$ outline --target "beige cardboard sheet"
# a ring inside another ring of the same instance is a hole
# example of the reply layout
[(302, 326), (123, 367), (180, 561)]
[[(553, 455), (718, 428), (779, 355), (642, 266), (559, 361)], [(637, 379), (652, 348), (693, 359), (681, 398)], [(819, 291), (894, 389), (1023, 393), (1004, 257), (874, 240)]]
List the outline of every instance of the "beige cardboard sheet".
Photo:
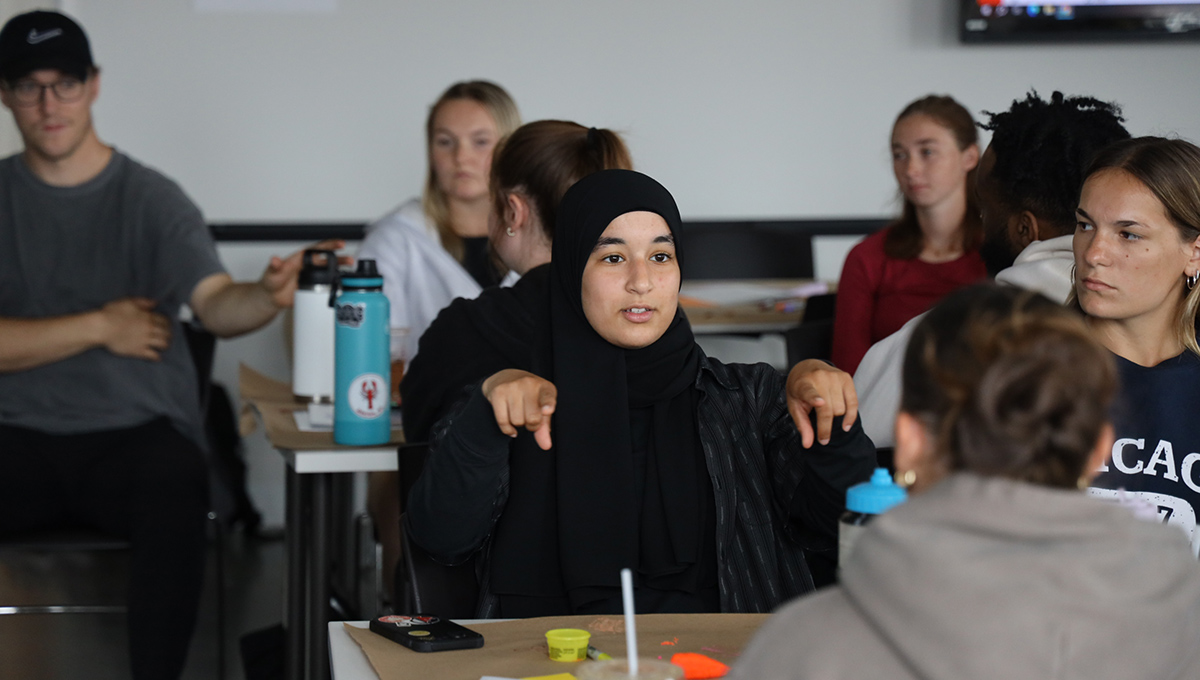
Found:
[[(477, 680), (486, 675), (514, 678), (548, 675), (570, 671), (575, 664), (550, 661), (544, 633), (555, 628), (582, 628), (592, 632), (591, 645), (615, 657), (625, 655), (624, 622), (620, 616), (569, 616), (539, 618), (469, 625), (485, 637), (485, 645), (480, 649), (419, 653), (367, 630), (346, 625), (347, 632), (362, 648), (381, 680), (425, 680), (432, 677), (441, 680)], [(701, 653), (731, 665), (754, 633), (769, 617), (765, 614), (648, 614), (636, 616), (640, 656), (668, 660), (676, 652)]]
[[(346, 448), (335, 444), (331, 432), (302, 432), (296, 426), (293, 413), (306, 407), (293, 399), (290, 384), (266, 376), (245, 365), (239, 364), (239, 390), (243, 405), (243, 410), (240, 428), (243, 437), (254, 430), (254, 420), (248, 409), (256, 410), (264, 425), (268, 439), (274, 447), (295, 450), (306, 450)], [(403, 432), (399, 429), (393, 429), (389, 443), (403, 443)]]

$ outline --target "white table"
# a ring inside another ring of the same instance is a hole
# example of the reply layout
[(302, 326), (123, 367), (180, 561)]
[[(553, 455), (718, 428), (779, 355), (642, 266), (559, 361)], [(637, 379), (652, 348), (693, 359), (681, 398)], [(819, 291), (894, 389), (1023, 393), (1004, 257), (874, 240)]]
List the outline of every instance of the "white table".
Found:
[[(329, 659), (332, 680), (379, 680), (366, 655), (355, 641), (345, 630), (343, 623), (347, 623), (355, 627), (365, 629), (369, 626), (368, 621), (332, 621), (328, 623)], [(483, 625), (494, 622), (507, 621), (511, 619), (473, 619), (469, 620), (459, 620), (455, 622), (468, 626)]]
[(326, 640), (326, 614), (330, 601), (331, 532), (333, 509), (331, 499), (334, 477), (347, 473), (397, 470), (397, 453), (402, 437), (397, 426), (393, 428), (391, 443), (367, 448), (335, 445), (331, 432), (300, 431), (294, 413), (301, 407), (294, 401), (290, 384), (270, 378), (243, 364), (239, 368), (239, 393), (244, 403), (253, 406), (262, 421), (268, 440), (286, 461), (286, 538), (287, 550), (286, 677), (290, 680), (321, 680), (328, 675), (328, 646)]
[[(359, 645), (347, 634), (341, 621), (330, 621), (328, 625), (329, 655), (332, 680), (379, 680), (377, 676)], [(368, 628), (368, 621), (345, 622), (362, 629)]]
[[(684, 308), (695, 335), (781, 333), (798, 324), (803, 317), (805, 297), (831, 292), (836, 286), (817, 281), (794, 279), (749, 279), (745, 280), (705, 280), (683, 281), (680, 293), (685, 297)], [(764, 302), (786, 299), (786, 309), (776, 310), (773, 305)], [(691, 301), (701, 302), (703, 306), (692, 306)]]

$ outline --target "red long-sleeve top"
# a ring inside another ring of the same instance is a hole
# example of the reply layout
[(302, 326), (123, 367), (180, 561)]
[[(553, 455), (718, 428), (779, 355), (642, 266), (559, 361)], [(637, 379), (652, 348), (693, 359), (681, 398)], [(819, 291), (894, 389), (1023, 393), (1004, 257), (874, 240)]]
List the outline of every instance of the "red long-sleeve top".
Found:
[(927, 310), (943, 296), (956, 289), (983, 280), (988, 275), (982, 259), (975, 250), (954, 260), (935, 264), (916, 259), (894, 259), (884, 253), (884, 243), (889, 226), (866, 238), (851, 250), (843, 266), (837, 294), (832, 354), (832, 360), (837, 367), (853, 374), (864, 355), (871, 345), (896, 331), (911, 319)]

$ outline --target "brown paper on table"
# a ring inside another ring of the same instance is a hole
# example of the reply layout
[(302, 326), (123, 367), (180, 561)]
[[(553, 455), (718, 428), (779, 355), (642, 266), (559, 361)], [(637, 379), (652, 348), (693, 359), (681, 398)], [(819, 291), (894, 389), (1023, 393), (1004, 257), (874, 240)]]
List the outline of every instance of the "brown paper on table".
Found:
[[(354, 448), (333, 443), (332, 432), (306, 432), (298, 430), (294, 418), (294, 412), (306, 409), (304, 405), (295, 401), (290, 384), (276, 380), (258, 372), (244, 364), (239, 364), (239, 391), (243, 404), (243, 409), (250, 407), (257, 411), (263, 423), (268, 440), (274, 447), (295, 450)], [(393, 428), (389, 444), (403, 444), (403, 432)], [(245, 429), (245, 412), (241, 429)]]
[[(425, 653), (416, 652), (366, 629), (346, 625), (346, 631), (361, 647), (381, 680), (399, 680), (435, 678), (442, 680), (476, 680), (485, 675), (520, 678), (570, 672), (577, 664), (549, 660), (545, 632), (557, 628), (581, 628), (591, 632), (590, 644), (617, 659), (625, 656), (624, 619), (619, 616), (565, 616), (524, 619), (467, 626), (485, 636), (483, 648)], [(676, 652), (701, 653), (731, 666), (756, 631), (768, 618), (769, 614), (646, 614), (636, 616), (639, 657), (670, 659)]]

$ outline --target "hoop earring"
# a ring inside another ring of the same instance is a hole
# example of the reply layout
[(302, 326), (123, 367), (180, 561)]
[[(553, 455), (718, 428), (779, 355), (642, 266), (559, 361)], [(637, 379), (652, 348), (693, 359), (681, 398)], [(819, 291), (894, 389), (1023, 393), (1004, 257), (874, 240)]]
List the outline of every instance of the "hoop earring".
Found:
[(511, 227), (506, 227), (506, 235), (510, 237), (515, 237), (515, 233), (512, 229)]
[(1075, 286), (1076, 274), (1076, 265), (1072, 264), (1070, 271), (1070, 281), (1071, 287), (1073, 290)]
[(901, 473), (897, 473), (897, 483), (901, 486), (905, 488), (911, 487), (915, 483), (917, 476), (915, 470), (910, 469)]
[(1194, 289), (1200, 279), (1200, 270), (1196, 271), (1198, 272), (1192, 274), (1185, 277), (1185, 285), (1189, 291)]

